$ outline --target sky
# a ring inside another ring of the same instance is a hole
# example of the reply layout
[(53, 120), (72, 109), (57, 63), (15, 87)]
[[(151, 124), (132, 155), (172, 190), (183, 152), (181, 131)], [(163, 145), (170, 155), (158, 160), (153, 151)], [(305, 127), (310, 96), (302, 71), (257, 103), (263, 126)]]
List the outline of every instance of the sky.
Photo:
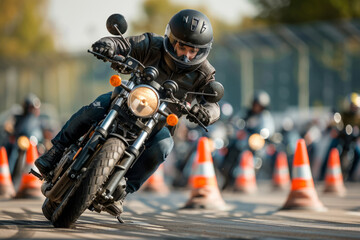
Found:
[[(141, 4), (143, 0), (55, 0), (49, 0), (49, 6), (48, 17), (50, 21), (50, 25), (54, 28), (57, 47), (63, 50), (71, 52), (79, 52), (88, 48), (94, 42), (100, 38), (109, 35), (106, 29), (105, 25), (107, 17), (114, 13), (121, 13), (130, 22), (136, 20), (141, 12)], [(181, 4), (188, 4), (189, 8), (195, 8), (200, 4), (207, 4), (209, 10), (212, 15), (217, 16), (227, 22), (240, 21), (242, 17), (254, 15), (255, 9), (248, 2), (248, 0), (180, 0)], [(172, 0), (175, 4), (178, 1)], [(130, 24), (129, 29), (132, 29)]]

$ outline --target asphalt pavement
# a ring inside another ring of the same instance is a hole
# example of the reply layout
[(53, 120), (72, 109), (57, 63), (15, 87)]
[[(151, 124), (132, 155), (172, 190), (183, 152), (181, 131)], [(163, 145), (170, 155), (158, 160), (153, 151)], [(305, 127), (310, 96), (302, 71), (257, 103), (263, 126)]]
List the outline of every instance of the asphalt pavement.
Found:
[(316, 183), (316, 191), (320, 200), (326, 207), (327, 211), (291, 210), (280, 210), (287, 198), (290, 190), (280, 191), (273, 191), (269, 183), (258, 183), (259, 189), (255, 194), (246, 194), (228, 191), (220, 193), (229, 208), (224, 211), (217, 211), (205, 209), (181, 209), (190, 197), (190, 189), (171, 190), (169, 194), (161, 195), (155, 193), (141, 192), (129, 195), (125, 202), (124, 224), (120, 224), (116, 219), (106, 213), (99, 214), (94, 212), (86, 211), (77, 222), (74, 228), (68, 229), (54, 228), (41, 212), (42, 199), (16, 199), (0, 201), (0, 239), (360, 239), (360, 183), (346, 183), (347, 194), (343, 197), (323, 193), (323, 187), (322, 183)]

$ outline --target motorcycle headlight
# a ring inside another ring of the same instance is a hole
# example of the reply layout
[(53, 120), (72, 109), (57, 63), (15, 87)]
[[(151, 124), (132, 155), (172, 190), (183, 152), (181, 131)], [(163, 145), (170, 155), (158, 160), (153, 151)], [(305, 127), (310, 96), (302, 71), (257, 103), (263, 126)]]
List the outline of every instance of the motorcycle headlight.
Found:
[(250, 148), (256, 151), (262, 149), (265, 143), (265, 142), (264, 138), (259, 134), (255, 133), (253, 134), (249, 137), (248, 141)]
[(21, 150), (26, 151), (30, 146), (30, 140), (25, 136), (20, 136), (17, 141), (18, 146)]
[(159, 96), (155, 89), (152, 88), (148, 86), (140, 85), (136, 87), (129, 93), (128, 100), (127, 102), (130, 109), (134, 114), (135, 115), (139, 117), (149, 117), (156, 113), (159, 107)]

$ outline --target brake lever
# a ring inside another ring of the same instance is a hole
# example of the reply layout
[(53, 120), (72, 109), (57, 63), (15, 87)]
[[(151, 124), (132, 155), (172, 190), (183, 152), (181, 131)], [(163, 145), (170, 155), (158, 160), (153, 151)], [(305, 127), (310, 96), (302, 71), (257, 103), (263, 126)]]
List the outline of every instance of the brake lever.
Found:
[(184, 112), (189, 115), (196, 120), (197, 124), (201, 126), (207, 133), (208, 131), (208, 130), (206, 126), (193, 114), (192, 114), (186, 105), (185, 105), (183, 109), (187, 112)]
[(201, 126), (207, 133), (208, 131), (208, 130), (204, 124), (193, 114), (190, 111), (190, 109), (186, 104), (175, 97), (171, 91), (169, 94), (170, 100), (162, 99), (163, 102), (174, 103), (172, 104), (179, 105), (180, 107), (180, 112), (182, 112), (184, 114), (190, 115), (190, 117), (194, 118), (196, 120), (197, 124)]
[(109, 61), (109, 58), (103, 55), (96, 52), (92, 51), (88, 49), (87, 52), (91, 53), (92, 54), (97, 57), (101, 58), (101, 59)]
[(96, 56), (101, 58), (102, 59), (112, 63), (117, 63), (118, 65), (120, 61), (122, 63), (125, 62), (126, 58), (125, 57), (120, 55), (116, 55), (112, 58), (110, 58), (106, 56), (90, 50), (88, 50), (88, 52)]

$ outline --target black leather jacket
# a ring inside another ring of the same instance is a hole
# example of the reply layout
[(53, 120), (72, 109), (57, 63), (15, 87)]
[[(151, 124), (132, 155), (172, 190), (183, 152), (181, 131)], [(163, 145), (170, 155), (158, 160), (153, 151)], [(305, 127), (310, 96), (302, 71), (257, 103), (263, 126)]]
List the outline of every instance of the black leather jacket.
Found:
[[(132, 50), (130, 55), (141, 62), (146, 66), (155, 66), (159, 71), (159, 75), (157, 82), (161, 84), (165, 81), (170, 79), (176, 81), (179, 86), (179, 91), (174, 95), (177, 97), (183, 96), (185, 92), (192, 91), (200, 92), (207, 82), (214, 81), (215, 69), (206, 59), (197, 69), (187, 72), (182, 71), (180, 72), (173, 71), (171, 67), (166, 63), (165, 58), (166, 53), (163, 44), (163, 37), (152, 33), (144, 33), (144, 34), (137, 36), (126, 37), (131, 44)], [(210, 117), (209, 125), (218, 120), (220, 116), (220, 109), (218, 103), (208, 103), (202, 97), (195, 100), (209, 111)], [(116, 37), (107, 37), (112, 39), (116, 46), (115, 53), (123, 55), (128, 54), (123, 52), (124, 46), (120, 38)], [(188, 95), (187, 102), (191, 103), (195, 97), (191, 95)], [(182, 114), (170, 106), (168, 107), (179, 116)]]

